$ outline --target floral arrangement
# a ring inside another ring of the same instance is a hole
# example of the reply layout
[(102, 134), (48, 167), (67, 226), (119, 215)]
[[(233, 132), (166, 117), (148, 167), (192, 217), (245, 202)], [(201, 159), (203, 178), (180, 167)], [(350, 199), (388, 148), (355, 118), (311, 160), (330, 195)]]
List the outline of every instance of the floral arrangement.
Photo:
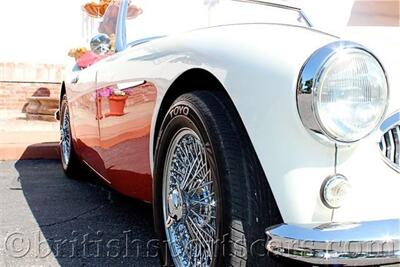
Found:
[(81, 48), (74, 48), (69, 50), (68, 55), (69, 56), (75, 58), (75, 60), (79, 59), (82, 56), (87, 52), (88, 52), (88, 49), (84, 47), (79, 47)]
[[(90, 50), (85, 47), (74, 48), (68, 51), (68, 55), (76, 60), (77, 66), (82, 69), (86, 68), (90, 66), (98, 61), (115, 53), (115, 25), (117, 16), (119, 10), (120, 0), (99, 0), (99, 2), (90, 2), (83, 5), (82, 8), (86, 14), (92, 17), (99, 18), (104, 18), (100, 25), (106, 25), (111, 24), (107, 27), (111, 27), (110, 33), (99, 29), (99, 31), (108, 35), (111, 41), (111, 48), (108, 53), (99, 55)], [(132, 19), (143, 13), (143, 10), (131, 4), (129, 0), (127, 19)]]

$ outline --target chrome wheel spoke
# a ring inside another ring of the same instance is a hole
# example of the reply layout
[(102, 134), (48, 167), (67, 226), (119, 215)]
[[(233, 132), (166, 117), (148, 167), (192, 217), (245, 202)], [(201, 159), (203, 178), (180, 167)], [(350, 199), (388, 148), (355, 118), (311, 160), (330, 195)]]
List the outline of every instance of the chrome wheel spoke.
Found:
[(196, 205), (201, 205), (206, 206), (215, 207), (215, 204), (213, 203), (209, 203), (196, 200), (192, 200), (192, 202)]
[(198, 186), (199, 187), (192, 188), (188, 191), (191, 195), (192, 197), (198, 190), (202, 189), (207, 186), (212, 185), (213, 181), (208, 181), (210, 182), (206, 182)]
[(201, 215), (197, 213), (193, 210), (191, 209), (190, 211), (199, 219), (203, 221), (204, 221), (204, 225), (205, 225), (214, 233), (217, 231), (210, 225), (206, 222), (205, 223), (206, 218), (202, 217)]
[(195, 132), (186, 128), (180, 132), (175, 136), (167, 153), (164, 176), (163, 189), (163, 207), (165, 222), (165, 229), (167, 236), (168, 242), (172, 255), (175, 255), (174, 262), (176, 266), (210, 266), (212, 262), (217, 238), (217, 225), (216, 216), (217, 202), (216, 195), (214, 190), (213, 175), (207, 155), (207, 151), (203, 142)]

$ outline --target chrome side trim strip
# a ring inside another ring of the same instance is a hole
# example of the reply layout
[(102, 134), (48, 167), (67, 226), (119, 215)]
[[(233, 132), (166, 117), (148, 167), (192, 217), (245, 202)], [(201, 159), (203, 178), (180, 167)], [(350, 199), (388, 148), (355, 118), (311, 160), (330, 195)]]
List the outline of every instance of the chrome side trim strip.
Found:
[(266, 248), (272, 254), (312, 264), (325, 264), (330, 265), (335, 264), (353, 266), (360, 266), (390, 264), (400, 263), (400, 219), (352, 223), (330, 223), (319, 225), (292, 225), (284, 224), (272, 227), (266, 230), (267, 239)]
[(138, 87), (145, 84), (147, 82), (144, 80), (138, 80), (140, 81), (126, 82), (122, 82), (117, 84), (117, 88), (120, 90), (124, 90), (131, 89), (137, 87)]
[(102, 175), (98, 172), (97, 173), (96, 169), (91, 166), (87, 161), (83, 160), (81, 161), (91, 170), (99, 177), (105, 182), (110, 185), (112, 183), (108, 180)]

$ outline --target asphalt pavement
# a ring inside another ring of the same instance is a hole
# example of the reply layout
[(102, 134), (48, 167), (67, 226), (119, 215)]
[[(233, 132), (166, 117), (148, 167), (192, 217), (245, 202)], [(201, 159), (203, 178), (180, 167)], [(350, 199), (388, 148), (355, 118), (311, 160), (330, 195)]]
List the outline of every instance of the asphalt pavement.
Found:
[(66, 178), (58, 161), (44, 160), (22, 161), (0, 161), (0, 266), (154, 266), (160, 266), (157, 254), (157, 245), (153, 229), (153, 218), (151, 206), (147, 204), (120, 195), (103, 184), (85, 169), (76, 179)]

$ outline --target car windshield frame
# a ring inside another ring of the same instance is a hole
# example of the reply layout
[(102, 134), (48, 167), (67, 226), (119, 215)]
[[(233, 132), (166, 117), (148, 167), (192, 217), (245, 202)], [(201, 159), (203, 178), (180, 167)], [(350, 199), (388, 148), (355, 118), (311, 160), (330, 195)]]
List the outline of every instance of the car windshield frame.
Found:
[(299, 14), (305, 22), (309, 27), (313, 27), (313, 25), (310, 20), (305, 14), (301, 8), (301, 7), (290, 4), (294, 2), (285, 3), (287, 2), (278, 1), (274, 1), (254, 0), (232, 0), (230, 1), (249, 3), (265, 5), (273, 7), (285, 9), (295, 11), (299, 13)]

